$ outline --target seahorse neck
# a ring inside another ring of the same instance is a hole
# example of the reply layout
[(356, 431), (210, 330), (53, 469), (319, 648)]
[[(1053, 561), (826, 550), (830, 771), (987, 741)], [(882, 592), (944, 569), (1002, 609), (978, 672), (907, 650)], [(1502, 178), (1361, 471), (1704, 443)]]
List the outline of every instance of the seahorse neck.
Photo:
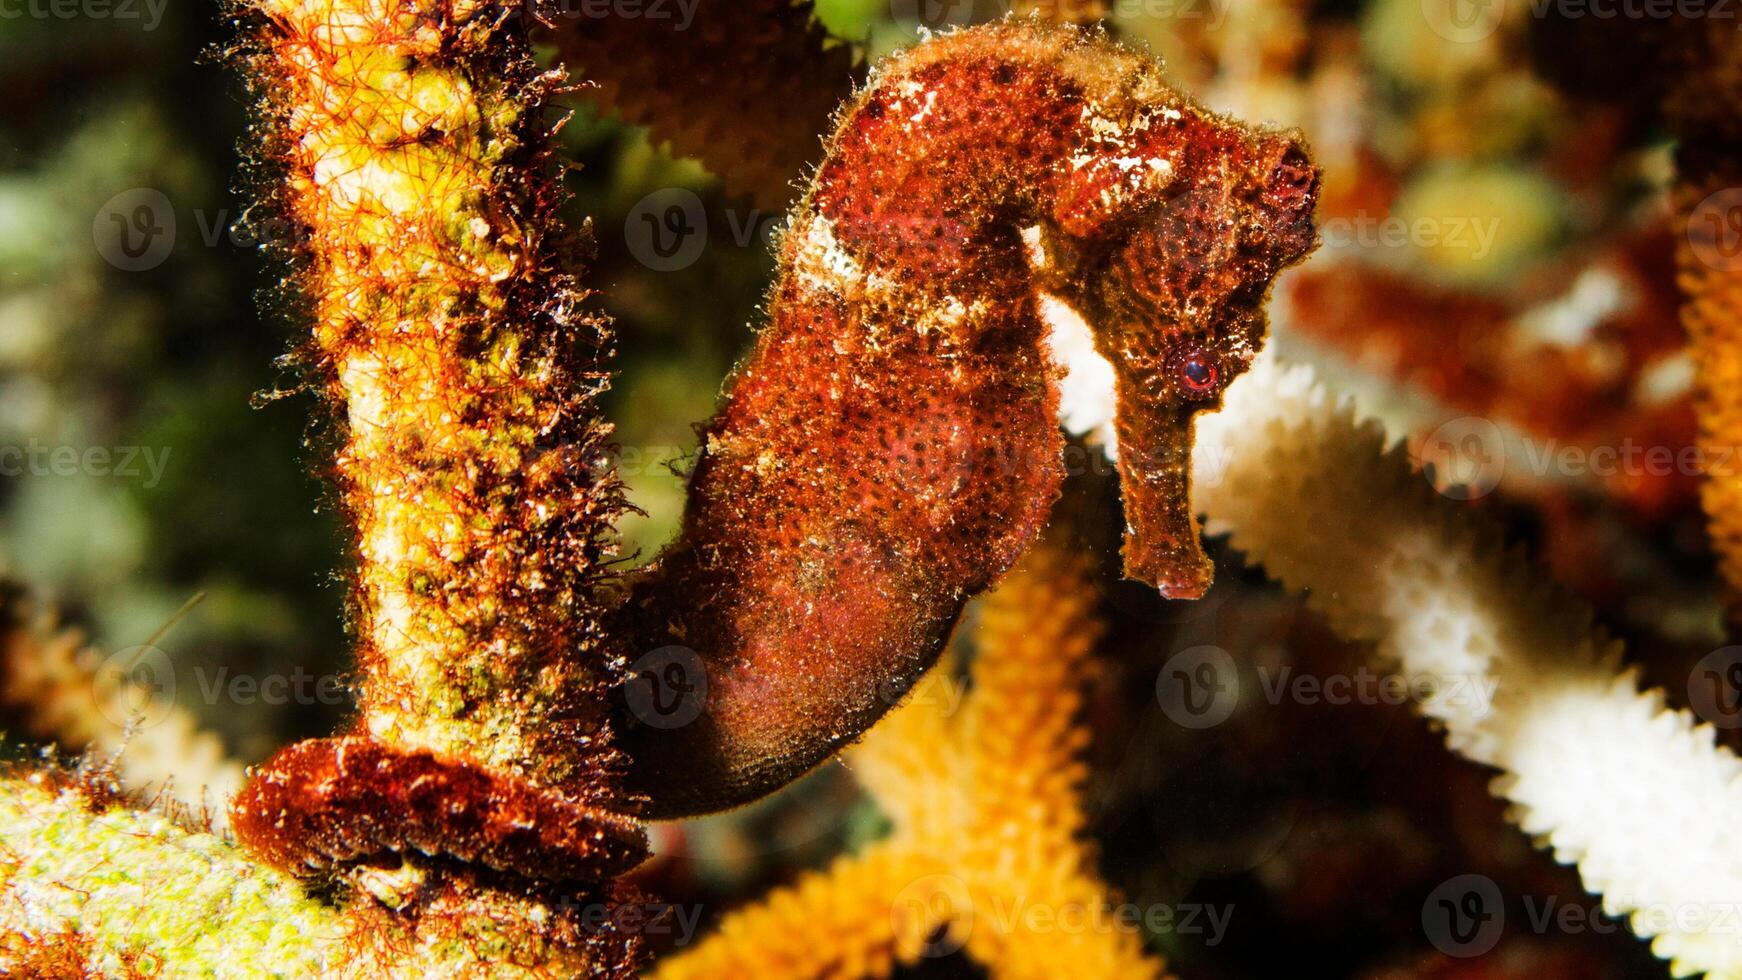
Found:
[(1083, 89), (1054, 63), (1015, 61), (990, 52), (980, 57), (924, 65), (872, 86), (846, 114), (839, 135), (819, 171), (816, 188), (794, 222), (793, 269), (815, 285), (830, 279), (884, 281), (905, 289), (962, 296), (1000, 293), (1027, 277), (1020, 231), (1049, 216), (1082, 138)]

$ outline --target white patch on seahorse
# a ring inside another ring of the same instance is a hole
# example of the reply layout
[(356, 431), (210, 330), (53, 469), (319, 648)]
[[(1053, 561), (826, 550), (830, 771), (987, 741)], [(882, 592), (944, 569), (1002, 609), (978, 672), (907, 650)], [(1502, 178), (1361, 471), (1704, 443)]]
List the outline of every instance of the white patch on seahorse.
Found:
[(1154, 120), (1149, 113), (1140, 113), (1129, 119), (1119, 119), (1097, 103), (1084, 106), (1080, 117), (1089, 134), (1083, 144), (1075, 148), (1069, 159), (1072, 169), (1099, 168), (1110, 178), (1100, 192), (1099, 205), (1105, 210), (1115, 210), (1133, 196), (1160, 190), (1173, 180), (1173, 162), (1165, 157), (1148, 155), (1138, 152), (1136, 135), (1150, 128)]
[(1117, 460), (1115, 377), (1114, 368), (1095, 347), (1092, 331), (1080, 315), (1065, 302), (1047, 293), (1040, 293), (1038, 305), (1043, 319), (1049, 328), (1047, 343), (1052, 360), (1066, 371), (1060, 382), (1059, 423), (1070, 435), (1086, 437), (1088, 442), (1102, 446), (1109, 459)]
[[(983, 299), (976, 299), (970, 304), (965, 304), (958, 297), (948, 296), (941, 304), (925, 312), (916, 324), (916, 329), (921, 333), (941, 333), (953, 343), (963, 343), (972, 332), (971, 325), (980, 320), (989, 308), (989, 303)], [(953, 357), (952, 348), (945, 348), (939, 357)]]
[(910, 117), (910, 121), (916, 123), (921, 122), (931, 114), (935, 106), (937, 95), (936, 91), (926, 91), (924, 105)]
[(1633, 388), (1634, 397), (1643, 405), (1654, 408), (1666, 405), (1689, 394), (1693, 390), (1696, 379), (1696, 368), (1691, 354), (1685, 349), (1672, 354), (1660, 356), (1648, 364), (1638, 377)]
[(858, 260), (839, 243), (835, 236), (833, 222), (821, 215), (812, 215), (802, 229), (794, 259), (794, 268), (806, 288), (828, 290), (843, 294), (851, 293), (864, 283), (865, 274)]

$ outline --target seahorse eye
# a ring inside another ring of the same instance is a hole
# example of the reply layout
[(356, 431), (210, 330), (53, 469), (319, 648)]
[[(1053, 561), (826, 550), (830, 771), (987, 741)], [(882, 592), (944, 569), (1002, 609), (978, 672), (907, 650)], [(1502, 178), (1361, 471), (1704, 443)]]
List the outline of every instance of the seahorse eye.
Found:
[(1215, 388), (1219, 375), (1214, 361), (1201, 349), (1194, 347), (1188, 347), (1181, 350), (1175, 357), (1175, 373), (1181, 387), (1188, 393), (1195, 395), (1207, 394)]

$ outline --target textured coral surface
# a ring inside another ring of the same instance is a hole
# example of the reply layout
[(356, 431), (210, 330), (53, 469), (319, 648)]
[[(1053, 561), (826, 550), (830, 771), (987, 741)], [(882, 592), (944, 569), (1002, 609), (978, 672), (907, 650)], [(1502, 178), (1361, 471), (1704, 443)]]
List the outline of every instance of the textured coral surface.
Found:
[(588, 779), (603, 766), (594, 693), (606, 675), (585, 656), (594, 648), (587, 584), (599, 574), (605, 537), (622, 504), (599, 461), (605, 433), (593, 405), (602, 382), (602, 326), (588, 318), (568, 266), (572, 249), (544, 214), (557, 194), (547, 170), (542, 94), (519, 22), (490, 5), (463, 3), (407, 7), (374, 1), (284, 2), (262, 5), (268, 27), (257, 59), (266, 110), (276, 125), (268, 163), (285, 171), (284, 207), (308, 231), (294, 247), (314, 324), (305, 359), (339, 413), (343, 439), (335, 465), (360, 558), (355, 597), (365, 730), (376, 737), (566, 779)]
[(362, 729), (376, 739), (535, 776), (582, 797), (608, 797), (611, 760), (599, 707), (607, 672), (597, 660), (588, 585), (598, 575), (610, 521), (622, 506), (608, 473), (596, 465), (605, 435), (593, 409), (604, 333), (579, 309), (582, 297), (560, 257), (563, 241), (538, 214), (557, 194), (546, 171), (540, 91), (517, 20), (501, 21), (494, 7), (284, 2), (261, 8), (270, 21), (257, 56), (267, 113), (280, 127), (272, 146), (287, 177), (282, 203), (308, 230), (295, 249), (315, 326), (305, 356), (331, 401), (342, 410), (343, 443), (334, 466), (357, 537), (355, 616), (362, 670)]
[(9, 848), (0, 859), (0, 970), (20, 977), (274, 977), (409, 978), (613, 976), (607, 965), (628, 960), (621, 938), (585, 920), (578, 910), (477, 888), (462, 882), (428, 883), (413, 915), (401, 916), (368, 900), (354, 908), (336, 908), (289, 877), (260, 865), (219, 836), (182, 827), (165, 817), (96, 797), (85, 787), (42, 776), (27, 779), (6, 776), (0, 796), (0, 831), (8, 841), (32, 841), (28, 855)]
[[(622, 502), (604, 455), (607, 430), (596, 412), (610, 332), (587, 314), (570, 266), (577, 245), (551, 217), (559, 202), (542, 105), (553, 80), (539, 75), (531, 58), (525, 10), (463, 0), (413, 6), (374, 0), (266, 0), (253, 63), (263, 112), (272, 127), (266, 166), (284, 174), (278, 202), (302, 231), (290, 248), (314, 331), (301, 357), (337, 414), (342, 444), (333, 465), (359, 558), (353, 601), (362, 682), (356, 735), (292, 745), (256, 772), (231, 807), (237, 835), (263, 861), (300, 874), (339, 872), (358, 862), (405, 862), (405, 874), (430, 881), (413, 891), (416, 916), (450, 914), (464, 921), (499, 921), (602, 972), (630, 968), (610, 929), (582, 936), (570, 914), (551, 915), (539, 885), (567, 881), (585, 889), (635, 864), (646, 852), (639, 827), (609, 811), (619, 803), (603, 693), (613, 676), (597, 645), (598, 609), (591, 597)], [(589, 897), (609, 904), (608, 886)]]

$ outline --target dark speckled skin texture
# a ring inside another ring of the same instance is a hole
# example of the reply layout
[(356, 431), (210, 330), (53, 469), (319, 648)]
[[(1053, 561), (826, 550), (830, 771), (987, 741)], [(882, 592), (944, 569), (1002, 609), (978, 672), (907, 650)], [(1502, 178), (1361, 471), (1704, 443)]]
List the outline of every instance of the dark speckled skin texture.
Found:
[(681, 538), (632, 582), (610, 631), (628, 662), (674, 644), (694, 650), (706, 676), (700, 715), (677, 725), (646, 717), (648, 698), (626, 697), (621, 725), (633, 789), (648, 796), (651, 817), (702, 813), (755, 799), (811, 768), (871, 726), (935, 659), (967, 599), (993, 584), (1043, 527), (1064, 478), (1055, 378), (1035, 292), (1042, 286), (1079, 307), (1095, 330), (1098, 350), (1116, 366), (1128, 574), (1179, 598), (1201, 595), (1212, 576), (1187, 505), (1191, 421), (1255, 355), (1265, 334), (1264, 301), (1274, 274), (1312, 248), (1317, 174), (1294, 137), (1253, 130), (1194, 106), (1162, 81), (1159, 66), (1092, 33), (1012, 21), (945, 36), (890, 60), (840, 116), (826, 157), (784, 236), (765, 329), (731, 380), (718, 415), (705, 426)]

